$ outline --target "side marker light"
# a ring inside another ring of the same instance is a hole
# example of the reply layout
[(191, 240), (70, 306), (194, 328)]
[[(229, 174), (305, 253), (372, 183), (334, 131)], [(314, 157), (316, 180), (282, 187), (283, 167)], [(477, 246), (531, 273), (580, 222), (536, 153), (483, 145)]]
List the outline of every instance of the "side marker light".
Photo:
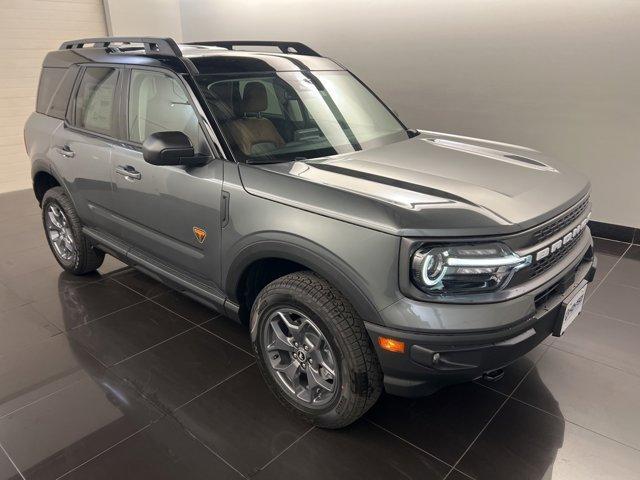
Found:
[(404, 342), (385, 337), (380, 336), (378, 339), (378, 343), (381, 348), (388, 351), (396, 353), (405, 353), (405, 346)]

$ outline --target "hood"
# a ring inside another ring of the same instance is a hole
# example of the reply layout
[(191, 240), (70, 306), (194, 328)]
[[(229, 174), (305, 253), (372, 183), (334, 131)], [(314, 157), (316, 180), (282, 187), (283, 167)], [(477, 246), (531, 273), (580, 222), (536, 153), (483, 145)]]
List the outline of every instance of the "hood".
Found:
[(515, 233), (546, 221), (579, 201), (590, 189), (587, 178), (565, 165), (529, 148), (484, 140), (425, 131), (420, 131), (418, 135), (410, 139), (376, 148), (340, 155), (304, 161), (262, 165), (240, 165), (242, 182), (249, 193), (339, 219), (396, 235), (411, 236), (467, 236)]

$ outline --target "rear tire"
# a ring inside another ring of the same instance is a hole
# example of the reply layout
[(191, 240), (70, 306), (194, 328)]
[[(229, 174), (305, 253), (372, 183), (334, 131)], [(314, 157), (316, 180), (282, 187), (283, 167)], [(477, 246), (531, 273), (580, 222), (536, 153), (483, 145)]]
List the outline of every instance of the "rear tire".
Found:
[(54, 187), (46, 191), (42, 201), (42, 219), (47, 241), (58, 263), (67, 271), (75, 275), (84, 275), (97, 269), (103, 264), (105, 253), (93, 248), (88, 239), (82, 232), (82, 226), (73, 204), (62, 187)]
[(382, 390), (382, 373), (363, 322), (343, 295), (323, 278), (312, 272), (303, 271), (286, 275), (270, 283), (260, 292), (253, 305), (251, 313), (252, 341), (260, 369), (271, 390), (284, 405), (313, 424), (325, 428), (341, 428), (357, 420), (376, 402)]

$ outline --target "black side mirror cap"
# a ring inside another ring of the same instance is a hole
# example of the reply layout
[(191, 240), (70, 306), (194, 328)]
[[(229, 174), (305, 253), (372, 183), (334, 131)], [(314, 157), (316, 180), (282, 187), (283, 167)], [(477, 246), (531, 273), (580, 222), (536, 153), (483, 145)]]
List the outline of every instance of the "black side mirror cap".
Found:
[(188, 136), (179, 131), (164, 131), (154, 133), (148, 136), (142, 146), (143, 157), (146, 162), (155, 165), (168, 166), (173, 165), (200, 166), (206, 164), (211, 158), (205, 155), (196, 155), (192, 144)]

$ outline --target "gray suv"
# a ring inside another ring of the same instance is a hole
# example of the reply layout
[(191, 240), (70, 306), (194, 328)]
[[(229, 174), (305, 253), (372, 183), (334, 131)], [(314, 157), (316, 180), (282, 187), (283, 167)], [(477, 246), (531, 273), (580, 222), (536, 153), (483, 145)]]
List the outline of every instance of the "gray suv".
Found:
[(468, 137), (408, 129), (378, 97), (344, 67), (297, 42), (201, 42), (179, 45), (170, 38), (90, 38), (67, 42), (44, 59), (36, 107), (25, 127), (25, 144), (32, 163), (34, 193), (42, 208), (44, 228), (53, 254), (64, 269), (79, 276), (96, 270), (108, 253), (246, 325), (265, 380), (282, 403), (318, 426), (337, 429), (354, 421), (372, 406), (382, 391), (405, 396), (426, 395), (446, 385), (482, 377), (498, 378), (503, 367), (532, 349), (551, 334), (560, 336), (581, 310), (587, 284), (594, 278), (596, 260), (588, 224), (590, 183), (584, 176), (532, 149)]

